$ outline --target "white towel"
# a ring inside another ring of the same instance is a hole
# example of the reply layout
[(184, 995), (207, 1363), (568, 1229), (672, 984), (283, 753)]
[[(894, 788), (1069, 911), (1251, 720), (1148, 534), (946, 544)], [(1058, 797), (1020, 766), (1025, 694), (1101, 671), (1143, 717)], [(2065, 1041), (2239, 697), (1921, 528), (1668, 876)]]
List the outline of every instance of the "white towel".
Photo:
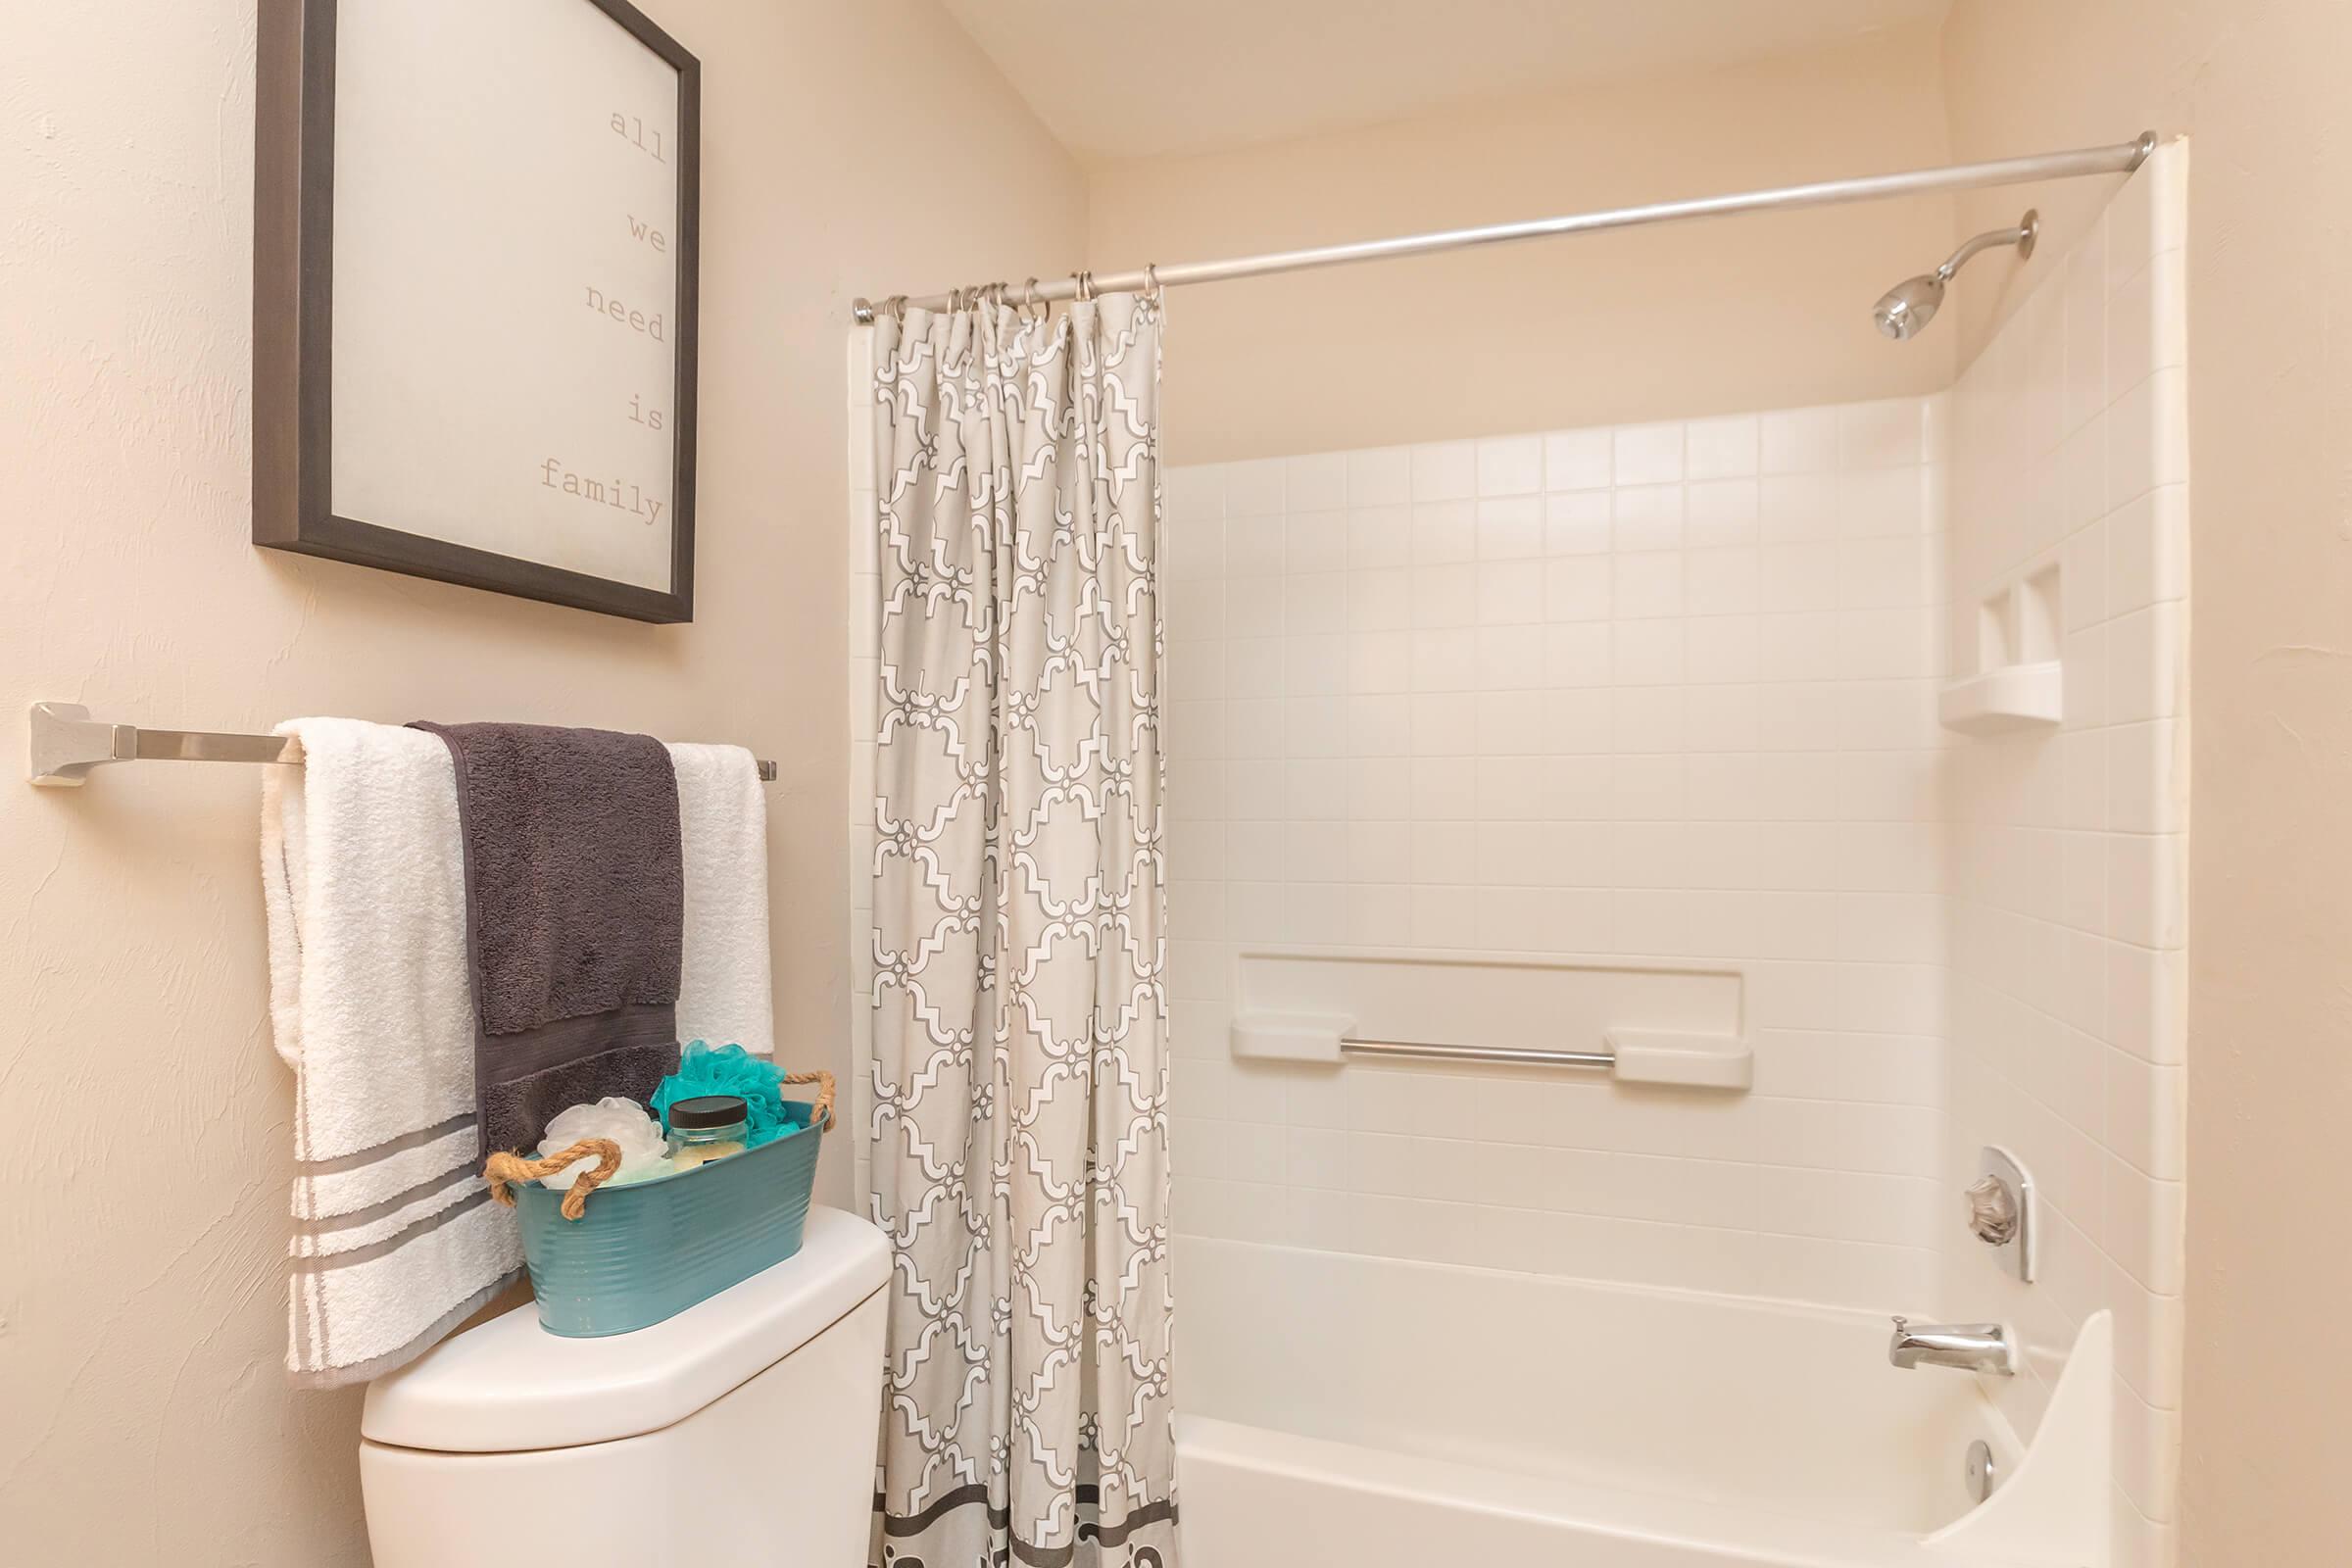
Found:
[(752, 753), (735, 746), (673, 744), (668, 747), (677, 778), (683, 854), (683, 934), (681, 986), (675, 1013), (680, 1042), (704, 1041), (714, 1047), (734, 1043), (759, 1055), (773, 1055), (764, 796)]
[[(296, 1072), (294, 1231), (289, 1250), (289, 1370), (298, 1385), (328, 1387), (367, 1381), (420, 1354), (517, 1277), (523, 1260), (514, 1216), (489, 1201), (474, 1159), (474, 1016), (467, 967), (464, 872), (454, 775), (447, 744), (430, 732), (327, 717), (280, 724), (304, 744), (303, 769), (265, 769), (262, 837), (275, 1047)], [(751, 754), (735, 746), (670, 746), (679, 785), (684, 903), (679, 1036), (772, 1054), (764, 801)]]
[(289, 1370), (297, 1384), (325, 1388), (366, 1381), (417, 1355), (516, 1278), (523, 1258), (514, 1216), (490, 1202), (475, 1160), (474, 1016), (468, 977), (463, 864), (454, 775), (447, 745), (431, 732), (319, 717), (278, 726), (303, 742), (304, 767), (264, 770), (262, 849), (276, 1050), (295, 1070), (293, 1233), (289, 1247)]

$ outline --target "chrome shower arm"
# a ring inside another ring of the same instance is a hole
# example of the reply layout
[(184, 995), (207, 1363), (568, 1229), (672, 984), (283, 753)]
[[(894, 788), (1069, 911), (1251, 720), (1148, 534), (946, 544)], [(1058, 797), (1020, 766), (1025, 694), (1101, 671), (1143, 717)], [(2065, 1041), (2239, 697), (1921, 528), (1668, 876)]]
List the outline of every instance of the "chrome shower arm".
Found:
[(1947, 283), (1965, 262), (1984, 250), (2013, 245), (2017, 246), (2021, 260), (2032, 255), (2038, 228), (2038, 213), (2030, 210), (2017, 225), (1980, 233), (1963, 242), (1936, 270), (1935, 275)]

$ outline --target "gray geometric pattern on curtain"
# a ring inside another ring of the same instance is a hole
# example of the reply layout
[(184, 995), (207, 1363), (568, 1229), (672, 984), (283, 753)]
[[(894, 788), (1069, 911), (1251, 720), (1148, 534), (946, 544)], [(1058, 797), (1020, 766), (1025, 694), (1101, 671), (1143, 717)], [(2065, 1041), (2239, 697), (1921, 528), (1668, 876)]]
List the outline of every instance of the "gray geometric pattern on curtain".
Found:
[(1157, 298), (1108, 294), (1050, 320), (1004, 305), (880, 318), (875, 329), (876, 462), (882, 605), (875, 812), (872, 1216), (895, 1249), (874, 1561), (898, 1568), (1175, 1568), (1160, 710), (1163, 651), (1157, 582), (1159, 307)]

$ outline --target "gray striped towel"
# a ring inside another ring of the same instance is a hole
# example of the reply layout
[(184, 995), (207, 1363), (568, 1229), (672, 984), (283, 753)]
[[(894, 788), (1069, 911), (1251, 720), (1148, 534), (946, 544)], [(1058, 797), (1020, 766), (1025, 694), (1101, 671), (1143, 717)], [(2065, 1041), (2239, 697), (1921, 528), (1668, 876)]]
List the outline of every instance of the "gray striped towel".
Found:
[(326, 1388), (367, 1381), (416, 1356), (518, 1277), (523, 1259), (514, 1216), (491, 1202), (479, 1175), (473, 1068), (474, 1017), (468, 982), (464, 870), (454, 775), (447, 746), (420, 730), (318, 717), (278, 726), (303, 741), (305, 767), (265, 770), (262, 833), (274, 1043), (296, 1074), (288, 1366), (296, 1385)]

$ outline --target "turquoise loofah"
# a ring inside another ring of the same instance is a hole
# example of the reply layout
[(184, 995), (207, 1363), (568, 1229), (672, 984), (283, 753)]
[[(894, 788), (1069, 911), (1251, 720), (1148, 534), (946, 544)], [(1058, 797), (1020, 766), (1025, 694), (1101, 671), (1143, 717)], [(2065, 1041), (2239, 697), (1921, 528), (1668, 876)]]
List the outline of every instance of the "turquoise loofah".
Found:
[(780, 1072), (768, 1059), (753, 1054), (734, 1043), (715, 1049), (699, 1040), (686, 1045), (678, 1070), (663, 1080), (650, 1102), (666, 1128), (668, 1106), (676, 1101), (710, 1095), (735, 1095), (747, 1103), (746, 1149), (757, 1148), (800, 1127), (803, 1122), (785, 1110)]

